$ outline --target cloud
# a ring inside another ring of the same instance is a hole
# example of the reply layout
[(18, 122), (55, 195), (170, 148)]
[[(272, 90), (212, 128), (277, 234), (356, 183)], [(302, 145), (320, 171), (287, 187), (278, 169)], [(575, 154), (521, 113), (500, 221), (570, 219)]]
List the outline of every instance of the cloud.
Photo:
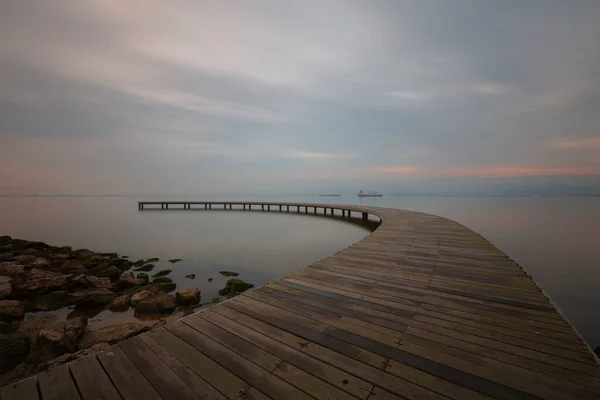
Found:
[(353, 154), (335, 153), (312, 152), (293, 150), (285, 150), (281, 155), (288, 158), (310, 159), (317, 160), (336, 160), (354, 158), (357, 156)]
[(551, 146), (559, 148), (574, 149), (581, 149), (600, 148), (600, 137), (594, 137), (590, 138), (586, 138), (566, 139), (558, 139), (551, 142), (550, 143)]

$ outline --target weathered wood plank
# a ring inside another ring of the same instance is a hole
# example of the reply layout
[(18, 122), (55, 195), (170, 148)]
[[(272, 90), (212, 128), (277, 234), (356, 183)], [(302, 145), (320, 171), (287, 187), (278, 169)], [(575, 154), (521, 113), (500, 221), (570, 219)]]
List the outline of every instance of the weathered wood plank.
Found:
[(104, 371), (97, 359), (95, 355), (90, 355), (73, 361), (69, 364), (69, 368), (72, 375), (83, 400), (114, 400), (121, 399), (121, 397)]
[(37, 385), (37, 377), (34, 376), (26, 379), (6, 386), (0, 389), (0, 399), (5, 400), (39, 400)]
[(42, 372), (38, 375), (38, 379), (39, 391), (43, 400), (79, 400), (80, 398), (77, 389), (69, 371), (69, 367), (65, 364)]

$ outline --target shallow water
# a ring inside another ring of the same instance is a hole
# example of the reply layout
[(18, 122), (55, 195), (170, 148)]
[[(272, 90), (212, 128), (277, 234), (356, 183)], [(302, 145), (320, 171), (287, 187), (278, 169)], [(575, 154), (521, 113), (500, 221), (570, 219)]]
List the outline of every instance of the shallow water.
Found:
[[(31, 240), (40, 240), (55, 245), (68, 245), (128, 255), (133, 259), (156, 257), (162, 258), (155, 270), (169, 268), (179, 288), (198, 287), (202, 289), (202, 302), (210, 302), (228, 279), (217, 273), (223, 269), (240, 272), (240, 278), (258, 285), (299, 269), (350, 245), (369, 233), (368, 229), (339, 220), (305, 215), (232, 211), (138, 211), (136, 201), (141, 200), (221, 200), (323, 202), (366, 204), (427, 212), (453, 219), (480, 233), (523, 266), (549, 295), (593, 347), (600, 343), (600, 312), (597, 307), (600, 302), (600, 198), (540, 197), (406, 197), (358, 198), (354, 195), (331, 198), (325, 197), (289, 195), (205, 195), (174, 198), (163, 196), (116, 198), (52, 198), (46, 197), (0, 198), (0, 233)], [(94, 317), (92, 324), (101, 325), (119, 322), (108, 312), (103, 312)], [(182, 263), (170, 264), (168, 258), (183, 258)], [(193, 281), (183, 276), (189, 273), (197, 273)], [(132, 311), (118, 316), (124, 320), (130, 318)], [(208, 277), (215, 280), (209, 284)]]

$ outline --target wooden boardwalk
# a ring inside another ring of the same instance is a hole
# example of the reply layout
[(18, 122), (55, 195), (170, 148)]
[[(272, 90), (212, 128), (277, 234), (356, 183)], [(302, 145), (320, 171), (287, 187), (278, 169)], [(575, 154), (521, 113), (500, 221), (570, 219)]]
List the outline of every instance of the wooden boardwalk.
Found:
[[(600, 367), (584, 342), (558, 312), (522, 268), (477, 233), (448, 219), (425, 214), (377, 207), (254, 203), (268, 205), (271, 211), (310, 212), (314, 206), (339, 215), (342, 210), (379, 217), (383, 221), (379, 228), (360, 242), (285, 277), (187, 317), (175, 323), (118, 343), (108, 352), (82, 358), (0, 390), (1, 399), (222, 399), (493, 399), (600, 399)], [(232, 209), (249, 203), (210, 203)], [(194, 203), (179, 203), (182, 208), (194, 208)]]

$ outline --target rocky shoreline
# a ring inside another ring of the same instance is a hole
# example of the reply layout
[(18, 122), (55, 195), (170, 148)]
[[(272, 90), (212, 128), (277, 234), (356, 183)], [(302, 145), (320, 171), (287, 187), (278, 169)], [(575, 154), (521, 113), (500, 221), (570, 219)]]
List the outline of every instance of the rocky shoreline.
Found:
[[(164, 270), (151, 274), (156, 258), (132, 262), (125, 256), (120, 256), (116, 253), (99, 253), (84, 249), (74, 250), (67, 246), (52, 246), (45, 243), (0, 236), (0, 387), (45, 369), (97, 351), (105, 350), (112, 344), (153, 328), (164, 322), (160, 321), (149, 324), (129, 323), (107, 326), (93, 331), (87, 324), (87, 317), (75, 315), (65, 321), (57, 321), (56, 315), (47, 312), (69, 307), (75, 310), (106, 309), (117, 311), (132, 308), (136, 315), (169, 315), (178, 308), (198, 306), (200, 302), (201, 291), (196, 288), (180, 290), (173, 294), (177, 285), (166, 276), (172, 271)], [(181, 260), (168, 260), (173, 263)]]

